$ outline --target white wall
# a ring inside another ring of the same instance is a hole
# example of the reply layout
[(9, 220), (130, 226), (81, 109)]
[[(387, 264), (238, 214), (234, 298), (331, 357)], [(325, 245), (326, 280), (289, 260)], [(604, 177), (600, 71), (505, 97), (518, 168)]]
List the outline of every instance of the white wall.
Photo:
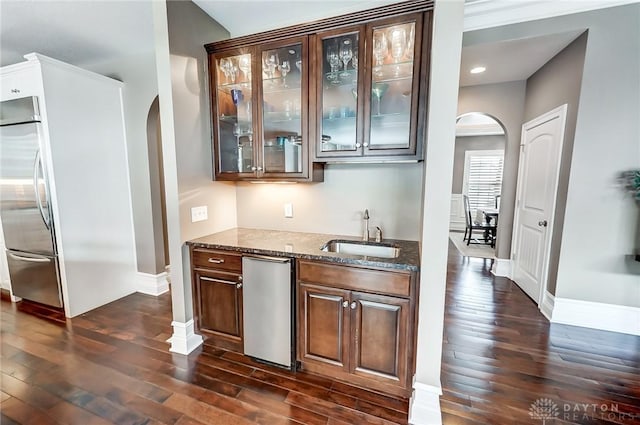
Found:
[[(161, 234), (157, 235), (154, 231), (152, 216), (154, 212), (152, 206), (147, 130), (147, 116), (151, 105), (158, 92), (155, 68), (155, 54), (151, 50), (148, 54), (124, 57), (106, 62), (83, 64), (83, 68), (114, 78), (124, 83), (123, 94), (129, 165), (131, 184), (136, 243), (137, 271), (154, 275), (165, 271), (157, 267), (157, 258), (164, 255), (156, 249), (156, 237), (162, 238)], [(149, 5), (149, 19), (151, 19), (151, 9)]]
[[(237, 185), (237, 211), (239, 227), (260, 228), (357, 236), (363, 234), (363, 213), (366, 207), (370, 212), (370, 235), (377, 225), (382, 228), (384, 238), (415, 240), (419, 239), (423, 163), (409, 164), (364, 164), (330, 165), (325, 168), (325, 182), (316, 184), (255, 184), (245, 183)], [(283, 204), (293, 203), (294, 218), (284, 218)]]

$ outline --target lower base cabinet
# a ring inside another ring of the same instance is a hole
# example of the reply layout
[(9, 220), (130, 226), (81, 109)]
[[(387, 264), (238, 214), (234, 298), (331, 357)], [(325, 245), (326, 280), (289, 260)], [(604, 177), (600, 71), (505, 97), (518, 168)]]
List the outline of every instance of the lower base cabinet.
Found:
[[(300, 261), (298, 284), (298, 360), (304, 370), (336, 378), (355, 385), (374, 389), (396, 395), (410, 396), (410, 380), (413, 370), (414, 339), (413, 335), (414, 311), (411, 295), (415, 277), (409, 273), (403, 274), (398, 273), (306, 262)], [(407, 297), (365, 292), (372, 280), (377, 291), (384, 292), (396, 292), (398, 287), (392, 286), (405, 279)], [(385, 288), (385, 274), (390, 274), (390, 288)]]
[(197, 330), (205, 336), (208, 341), (218, 347), (243, 353), (243, 317), (241, 256), (202, 249), (194, 249), (192, 253), (192, 268), (194, 299), (194, 313)]

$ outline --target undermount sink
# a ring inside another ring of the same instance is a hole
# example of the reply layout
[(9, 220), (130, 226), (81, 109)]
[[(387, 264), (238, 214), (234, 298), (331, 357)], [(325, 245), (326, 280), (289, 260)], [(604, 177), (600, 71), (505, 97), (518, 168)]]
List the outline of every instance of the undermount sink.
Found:
[(375, 244), (364, 242), (351, 241), (331, 240), (321, 247), (321, 250), (325, 252), (331, 252), (352, 255), (356, 255), (386, 258), (397, 258), (399, 254), (400, 249), (392, 245), (378, 244), (380, 243)]

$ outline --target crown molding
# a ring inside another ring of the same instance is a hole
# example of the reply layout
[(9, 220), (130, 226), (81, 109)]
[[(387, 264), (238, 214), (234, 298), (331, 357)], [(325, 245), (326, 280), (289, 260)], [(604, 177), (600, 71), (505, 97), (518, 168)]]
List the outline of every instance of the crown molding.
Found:
[(465, 2), (464, 17), (464, 32), (541, 19), (611, 7), (628, 4), (637, 3), (639, 0), (595, 0), (591, 1), (577, 0), (554, 1), (524, 0), (469, 0)]

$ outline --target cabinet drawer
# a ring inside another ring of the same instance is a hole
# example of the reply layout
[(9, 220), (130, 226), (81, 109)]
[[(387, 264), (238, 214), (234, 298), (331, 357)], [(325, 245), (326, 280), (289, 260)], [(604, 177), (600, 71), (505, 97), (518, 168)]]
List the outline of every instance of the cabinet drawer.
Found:
[(240, 272), (242, 269), (242, 255), (230, 253), (229, 252), (219, 251), (198, 248), (192, 250), (192, 262), (194, 268), (211, 268), (227, 270)]
[(411, 290), (411, 274), (394, 271), (386, 271), (328, 264), (315, 262), (299, 261), (298, 278), (301, 282), (318, 284), (345, 289), (375, 293), (395, 295), (409, 298)]

